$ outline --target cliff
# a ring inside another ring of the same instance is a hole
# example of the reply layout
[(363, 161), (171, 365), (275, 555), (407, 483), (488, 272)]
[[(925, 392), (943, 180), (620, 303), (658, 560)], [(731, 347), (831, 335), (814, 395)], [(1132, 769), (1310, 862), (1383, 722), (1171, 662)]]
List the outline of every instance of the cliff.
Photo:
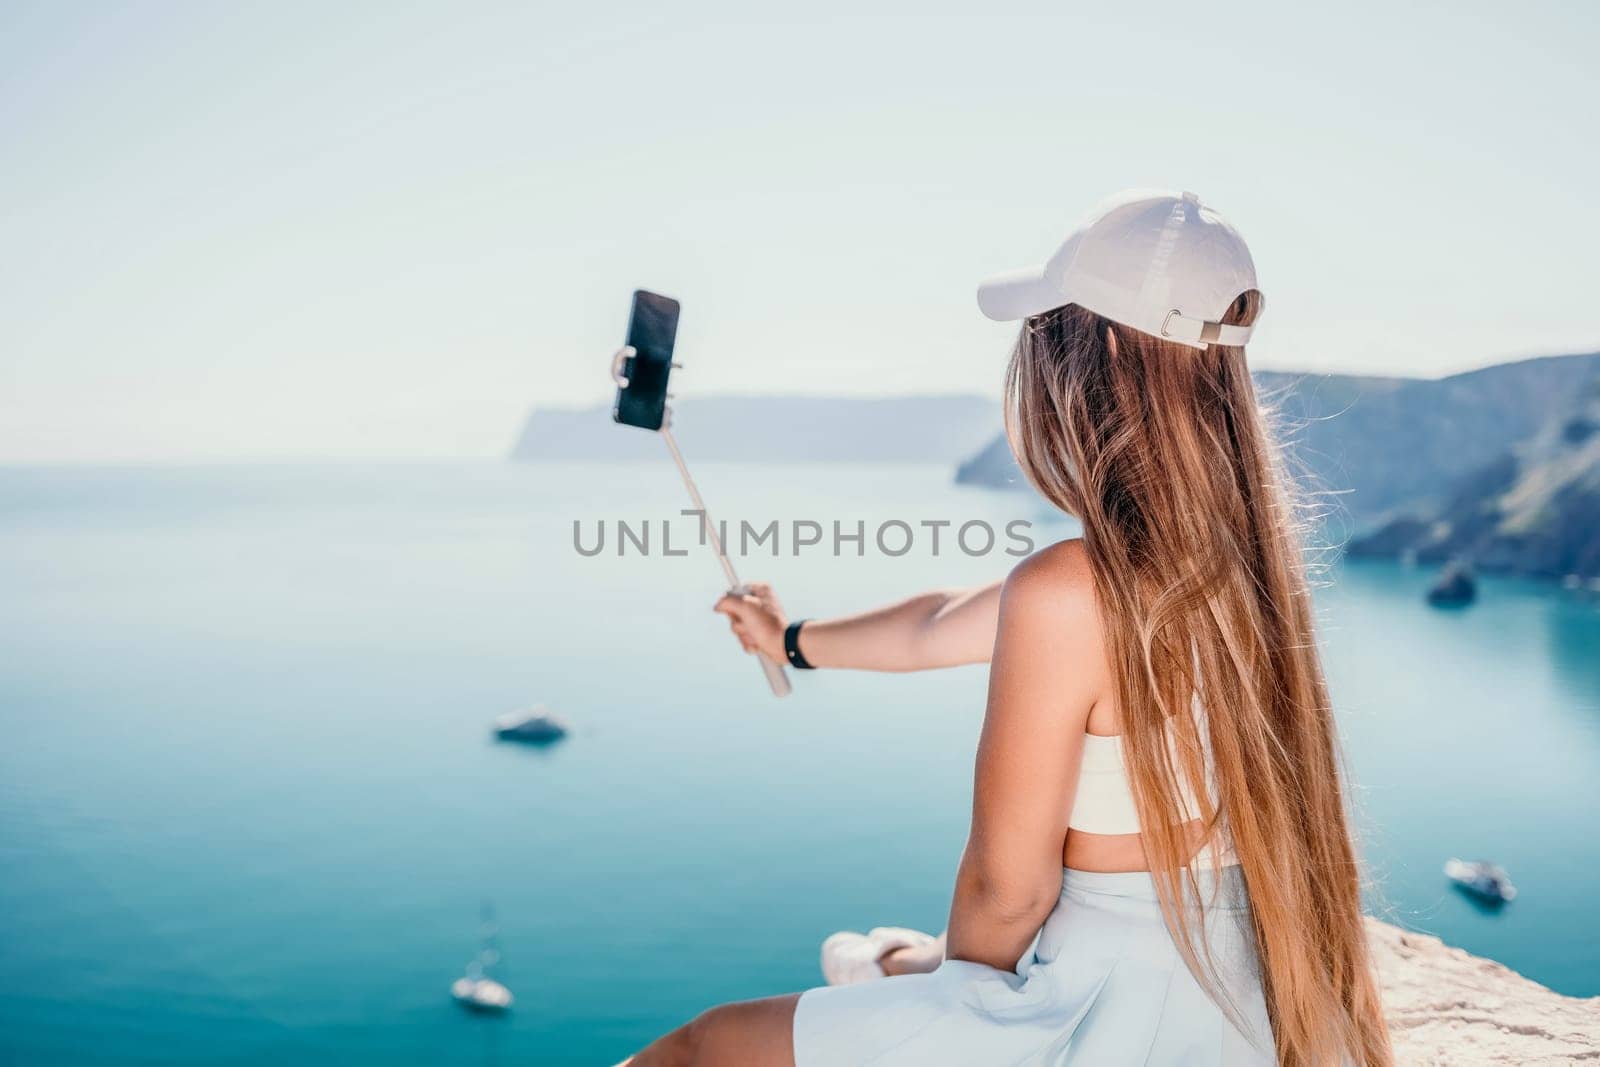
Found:
[(1565, 403), (1556, 405), (1540, 430), (1529, 439), (1511, 447), (1457, 483), (1450, 497), (1440, 505), (1419, 507), (1348, 545), (1352, 556), (1410, 556), (1429, 564), (1458, 557), (1485, 571), (1581, 581), (1600, 579), (1600, 380), (1594, 380)]
[(1600, 997), (1580, 999), (1560, 995), (1498, 964), (1444, 945), (1438, 938), (1406, 931), (1369, 918), (1369, 937), (1382, 991), (1398, 1065), (1449, 1065), (1506, 1064), (1526, 1066), (1600, 1062)]

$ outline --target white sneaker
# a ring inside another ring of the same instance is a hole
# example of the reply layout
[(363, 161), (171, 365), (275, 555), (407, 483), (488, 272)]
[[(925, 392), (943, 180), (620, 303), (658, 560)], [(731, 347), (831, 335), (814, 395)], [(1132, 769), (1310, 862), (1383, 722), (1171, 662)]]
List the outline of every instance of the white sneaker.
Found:
[(828, 985), (848, 985), (884, 977), (885, 973), (878, 960), (895, 949), (921, 946), (934, 940), (932, 935), (905, 928), (875, 928), (864, 935), (850, 930), (838, 932), (826, 938), (821, 947), (821, 969)]

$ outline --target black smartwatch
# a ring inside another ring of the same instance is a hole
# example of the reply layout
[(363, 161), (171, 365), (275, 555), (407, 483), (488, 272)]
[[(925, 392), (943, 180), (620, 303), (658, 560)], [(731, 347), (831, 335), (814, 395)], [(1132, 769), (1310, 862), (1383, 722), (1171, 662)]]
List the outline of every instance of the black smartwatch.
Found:
[(784, 647), (787, 660), (790, 666), (800, 670), (811, 670), (815, 667), (806, 660), (799, 648), (799, 632), (807, 620), (802, 619), (790, 623), (785, 630), (784, 639)]

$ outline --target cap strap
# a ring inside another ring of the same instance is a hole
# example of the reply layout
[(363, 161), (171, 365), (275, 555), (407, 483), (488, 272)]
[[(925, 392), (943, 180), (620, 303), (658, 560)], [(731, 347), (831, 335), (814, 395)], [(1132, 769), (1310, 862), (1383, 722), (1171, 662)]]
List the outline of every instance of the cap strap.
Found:
[(1218, 344), (1236, 347), (1245, 346), (1253, 331), (1253, 326), (1230, 325), (1212, 321), (1187, 317), (1175, 309), (1169, 312), (1161, 327), (1161, 336), (1168, 339), (1204, 344)]

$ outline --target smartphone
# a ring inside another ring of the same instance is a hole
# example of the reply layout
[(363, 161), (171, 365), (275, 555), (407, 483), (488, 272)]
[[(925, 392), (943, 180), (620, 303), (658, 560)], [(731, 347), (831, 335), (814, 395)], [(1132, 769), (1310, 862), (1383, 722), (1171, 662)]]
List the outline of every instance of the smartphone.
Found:
[(626, 344), (635, 349), (636, 355), (623, 363), (622, 373), (628, 385), (619, 387), (613, 413), (614, 422), (659, 431), (664, 423), (668, 380), (671, 368), (680, 303), (668, 297), (642, 290), (634, 291)]

